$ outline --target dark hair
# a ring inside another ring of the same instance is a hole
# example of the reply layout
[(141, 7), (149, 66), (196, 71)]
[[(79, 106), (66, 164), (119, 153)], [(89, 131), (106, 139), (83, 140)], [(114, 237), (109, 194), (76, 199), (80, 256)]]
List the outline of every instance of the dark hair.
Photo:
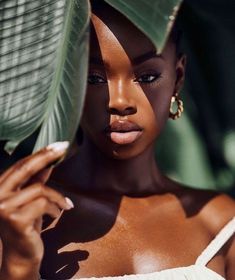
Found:
[(177, 56), (180, 56), (182, 52), (181, 45), (183, 34), (183, 33), (178, 21), (176, 20), (171, 31), (170, 36), (170, 37), (174, 43), (176, 47), (176, 50)]
[(90, 0), (91, 4), (91, 9), (93, 10), (97, 10), (101, 8), (105, 5), (109, 5), (103, 0)]

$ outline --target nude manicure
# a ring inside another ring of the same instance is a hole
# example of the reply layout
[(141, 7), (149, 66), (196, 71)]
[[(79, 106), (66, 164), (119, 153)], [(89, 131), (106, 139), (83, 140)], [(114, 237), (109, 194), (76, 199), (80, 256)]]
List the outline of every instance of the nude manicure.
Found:
[(69, 146), (69, 142), (67, 141), (62, 141), (60, 142), (56, 142), (48, 145), (47, 148), (49, 150), (53, 150), (55, 152), (65, 151)]
[(65, 198), (66, 202), (68, 206), (67, 210), (68, 208), (68, 210), (74, 208), (74, 205), (70, 198), (66, 197)]

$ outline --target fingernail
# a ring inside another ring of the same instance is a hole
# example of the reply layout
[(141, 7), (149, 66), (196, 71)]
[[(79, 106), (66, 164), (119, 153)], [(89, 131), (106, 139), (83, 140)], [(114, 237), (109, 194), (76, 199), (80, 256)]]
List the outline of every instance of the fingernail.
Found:
[(48, 145), (47, 148), (49, 150), (53, 150), (55, 152), (65, 151), (68, 147), (69, 146), (69, 142), (67, 141), (63, 141), (59, 142), (56, 142)]
[(67, 207), (68, 210), (74, 208), (74, 205), (70, 198), (66, 197), (65, 198), (68, 208)]

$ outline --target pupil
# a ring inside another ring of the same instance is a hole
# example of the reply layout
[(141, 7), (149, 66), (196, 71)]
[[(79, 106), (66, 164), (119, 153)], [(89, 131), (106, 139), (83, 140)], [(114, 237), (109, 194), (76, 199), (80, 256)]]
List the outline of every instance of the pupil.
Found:
[(89, 83), (94, 83), (92, 84), (97, 83), (102, 83), (103, 81), (103, 79), (98, 76), (93, 75), (88, 78)]
[(151, 75), (144, 75), (143, 77), (143, 81), (150, 82), (153, 80), (153, 76)]

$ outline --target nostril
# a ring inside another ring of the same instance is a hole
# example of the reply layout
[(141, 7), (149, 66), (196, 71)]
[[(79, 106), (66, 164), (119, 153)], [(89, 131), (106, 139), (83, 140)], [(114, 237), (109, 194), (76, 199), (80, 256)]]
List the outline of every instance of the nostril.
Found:
[(122, 116), (135, 114), (137, 111), (138, 110), (134, 107), (129, 106), (129, 107), (122, 108), (118, 108), (110, 107), (109, 109), (109, 113), (113, 115), (118, 115)]
[(126, 114), (130, 115), (131, 114), (135, 114), (137, 110), (136, 109), (135, 107), (127, 107), (125, 110)]
[(113, 108), (109, 107), (108, 110), (109, 113), (113, 115), (117, 115), (118, 111), (116, 108)]

